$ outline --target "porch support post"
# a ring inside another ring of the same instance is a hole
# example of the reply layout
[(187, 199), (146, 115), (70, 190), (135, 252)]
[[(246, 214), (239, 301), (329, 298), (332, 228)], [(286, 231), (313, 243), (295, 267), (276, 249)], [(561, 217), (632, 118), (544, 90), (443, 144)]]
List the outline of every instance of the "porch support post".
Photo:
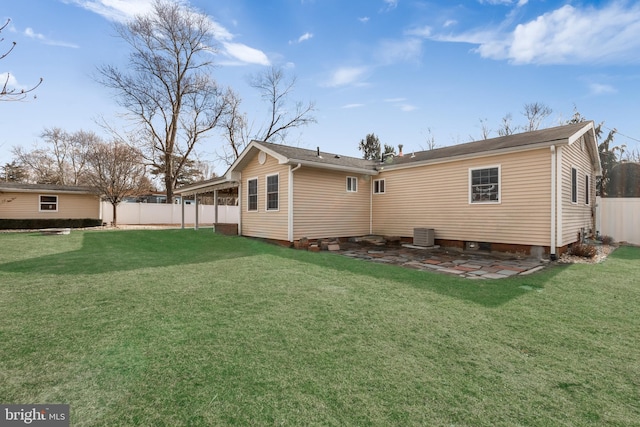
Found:
[(218, 222), (218, 207), (219, 209), (218, 200), (218, 189), (214, 190), (214, 233), (215, 231), (215, 226)]
[(194, 196), (195, 204), (194, 202), (195, 210), (195, 217), (194, 230), (198, 230), (199, 226), (199, 212), (198, 197), (197, 192)]
[(183, 194), (181, 194), (181, 229), (184, 229), (185, 227), (185, 195)]

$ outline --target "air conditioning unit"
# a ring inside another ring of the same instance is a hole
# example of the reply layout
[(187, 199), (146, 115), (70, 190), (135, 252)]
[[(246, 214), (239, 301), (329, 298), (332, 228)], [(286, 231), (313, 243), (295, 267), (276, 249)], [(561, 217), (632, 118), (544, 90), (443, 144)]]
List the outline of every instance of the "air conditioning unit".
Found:
[(413, 244), (417, 246), (421, 246), (428, 247), (434, 246), (434, 229), (426, 228), (414, 228), (413, 239)]

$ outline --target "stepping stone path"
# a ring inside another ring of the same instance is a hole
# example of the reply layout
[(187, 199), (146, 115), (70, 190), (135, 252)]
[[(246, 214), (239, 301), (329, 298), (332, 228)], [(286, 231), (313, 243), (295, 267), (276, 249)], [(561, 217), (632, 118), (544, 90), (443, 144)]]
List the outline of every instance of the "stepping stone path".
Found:
[(400, 246), (396, 247), (389, 246), (385, 247), (355, 244), (341, 245), (340, 254), (348, 257), (381, 263), (400, 265), (409, 268), (427, 271), (433, 271), (445, 274), (455, 275), (471, 279), (498, 279), (521, 275), (527, 275), (542, 270), (549, 261), (530, 258), (519, 259), (515, 256), (498, 256), (494, 254), (482, 254), (453, 251), (449, 251), (439, 248), (421, 248)]

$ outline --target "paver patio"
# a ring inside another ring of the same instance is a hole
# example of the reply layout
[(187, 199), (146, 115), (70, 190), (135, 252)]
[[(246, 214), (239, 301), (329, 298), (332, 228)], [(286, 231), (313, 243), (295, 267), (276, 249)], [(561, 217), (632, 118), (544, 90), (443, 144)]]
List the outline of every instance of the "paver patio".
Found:
[(340, 254), (353, 258), (374, 262), (394, 264), (415, 269), (433, 271), (473, 279), (496, 279), (505, 278), (517, 275), (527, 275), (543, 269), (550, 262), (546, 260), (520, 257), (516, 255), (477, 252), (473, 253), (437, 248), (429, 248), (419, 249), (415, 247), (397, 246), (387, 246), (383, 248), (357, 244), (341, 244)]

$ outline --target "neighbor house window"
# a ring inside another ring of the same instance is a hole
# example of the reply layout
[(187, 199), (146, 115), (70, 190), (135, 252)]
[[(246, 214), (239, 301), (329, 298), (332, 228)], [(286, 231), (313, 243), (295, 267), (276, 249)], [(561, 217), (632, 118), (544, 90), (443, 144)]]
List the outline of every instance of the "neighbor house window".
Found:
[(500, 166), (493, 166), (491, 167), (472, 169), (469, 170), (470, 189), (470, 203), (500, 203)]
[(247, 205), (247, 211), (258, 211), (258, 179), (254, 178), (247, 181), (247, 188), (248, 186), (247, 192), (248, 196)]
[(577, 203), (577, 169), (572, 167), (571, 172), (571, 202), (573, 203)]
[(374, 180), (373, 183), (373, 193), (376, 194), (384, 194), (385, 192), (385, 181), (384, 179), (380, 179), (378, 180)]
[(267, 200), (267, 210), (279, 210), (279, 175), (267, 175), (267, 194), (266, 192)]
[(58, 212), (58, 196), (52, 195), (39, 195), (39, 210), (42, 212)]
[(348, 177), (350, 176), (347, 177), (346, 186), (347, 192), (357, 192), (357, 178), (355, 177)]
[(585, 177), (585, 204), (588, 205), (590, 204), (590, 192), (589, 194), (590, 188), (590, 177), (591, 176), (587, 175)]

